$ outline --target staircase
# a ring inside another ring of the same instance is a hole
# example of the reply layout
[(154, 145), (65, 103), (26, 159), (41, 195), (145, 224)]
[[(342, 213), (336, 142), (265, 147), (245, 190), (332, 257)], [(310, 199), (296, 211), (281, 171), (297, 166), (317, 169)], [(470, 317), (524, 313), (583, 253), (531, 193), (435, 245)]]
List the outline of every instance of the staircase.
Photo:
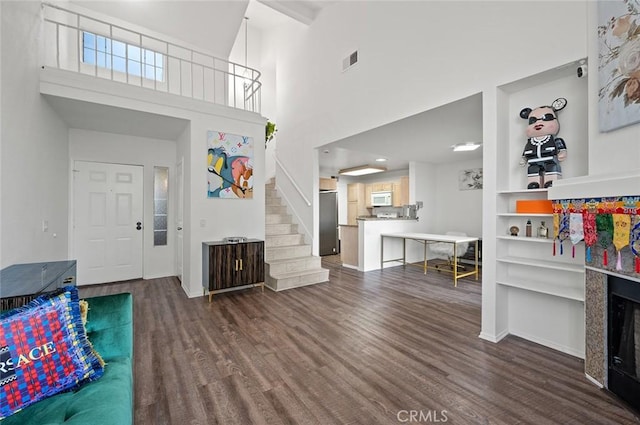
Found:
[(265, 285), (275, 291), (279, 291), (329, 281), (329, 270), (321, 267), (321, 257), (311, 255), (311, 246), (304, 243), (304, 235), (298, 233), (297, 224), (292, 223), (292, 218), (277, 193), (274, 180), (272, 178), (266, 185), (266, 230), (265, 253)]

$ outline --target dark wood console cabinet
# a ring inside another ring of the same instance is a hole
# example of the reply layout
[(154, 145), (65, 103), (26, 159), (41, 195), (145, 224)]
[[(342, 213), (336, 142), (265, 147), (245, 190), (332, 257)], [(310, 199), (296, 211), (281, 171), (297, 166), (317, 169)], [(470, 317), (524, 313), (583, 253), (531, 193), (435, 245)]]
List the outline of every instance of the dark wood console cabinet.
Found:
[(23, 306), (33, 299), (43, 294), (68, 285), (76, 285), (76, 260), (69, 260), (67, 261), (59, 261), (35, 263), (19, 264), (12, 265), (4, 269), (0, 270), (0, 310), (4, 311), (17, 307)]
[(205, 294), (208, 292), (210, 303), (214, 293), (232, 288), (250, 285), (261, 286), (264, 292), (264, 241), (255, 239), (248, 239), (247, 241), (235, 243), (220, 241), (202, 242), (203, 285)]

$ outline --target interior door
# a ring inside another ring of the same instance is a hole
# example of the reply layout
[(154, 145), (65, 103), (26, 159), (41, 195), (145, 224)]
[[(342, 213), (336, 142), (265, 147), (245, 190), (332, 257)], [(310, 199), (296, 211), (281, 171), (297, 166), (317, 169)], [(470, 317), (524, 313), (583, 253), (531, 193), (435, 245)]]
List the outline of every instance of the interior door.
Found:
[(176, 176), (177, 198), (176, 230), (176, 270), (177, 276), (182, 283), (183, 273), (183, 220), (184, 202), (183, 183), (184, 179), (183, 168), (183, 159), (181, 159), (176, 166)]
[(79, 285), (118, 281), (141, 278), (143, 274), (143, 166), (137, 166), (81, 161), (74, 161), (73, 247), (77, 264), (77, 281)]

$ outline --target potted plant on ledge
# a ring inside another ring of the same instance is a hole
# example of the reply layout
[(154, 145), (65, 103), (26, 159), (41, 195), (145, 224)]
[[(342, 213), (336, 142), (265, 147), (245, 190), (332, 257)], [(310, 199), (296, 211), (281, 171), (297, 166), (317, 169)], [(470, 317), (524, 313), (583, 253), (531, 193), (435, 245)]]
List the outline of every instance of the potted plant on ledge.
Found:
[(277, 128), (275, 123), (268, 120), (267, 121), (265, 128), (265, 149), (266, 147), (268, 142), (273, 139), (274, 136), (277, 131)]

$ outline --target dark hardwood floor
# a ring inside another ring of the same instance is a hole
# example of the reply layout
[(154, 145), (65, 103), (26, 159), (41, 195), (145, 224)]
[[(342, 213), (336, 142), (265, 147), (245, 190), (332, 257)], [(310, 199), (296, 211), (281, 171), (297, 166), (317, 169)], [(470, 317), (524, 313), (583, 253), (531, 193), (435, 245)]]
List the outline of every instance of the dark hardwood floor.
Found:
[(341, 267), (337, 257), (324, 257), (323, 265), (330, 268), (330, 282), (277, 293), (252, 289), (216, 295), (211, 304), (203, 297), (188, 300), (175, 277), (81, 287), (82, 297), (132, 291), (134, 298), (135, 336), (135, 421), (137, 425), (184, 424), (383, 424), (420, 423), (493, 424), (640, 424), (637, 416), (616, 399), (586, 380), (581, 360), (515, 337), (507, 337), (497, 345), (480, 339), (481, 285), (471, 278), (464, 278), (454, 289), (450, 275), (429, 272), (426, 277), (417, 267), (400, 267), (365, 273)]

